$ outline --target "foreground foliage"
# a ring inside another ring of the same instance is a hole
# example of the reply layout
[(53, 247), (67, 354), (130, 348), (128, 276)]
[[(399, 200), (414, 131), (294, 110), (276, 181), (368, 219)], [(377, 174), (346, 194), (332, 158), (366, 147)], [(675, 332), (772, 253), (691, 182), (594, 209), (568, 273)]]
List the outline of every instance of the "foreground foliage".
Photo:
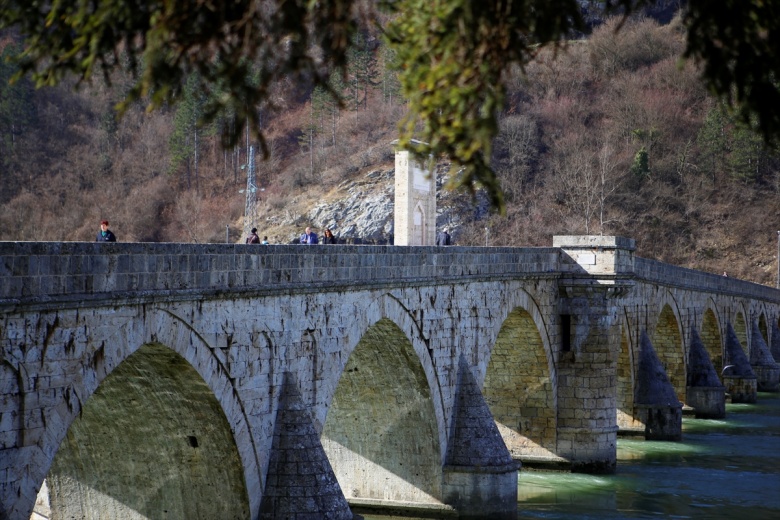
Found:
[[(349, 48), (360, 20), (375, 18), (374, 3), (349, 0), (239, 0), (227, 2), (168, 0), (90, 1), (86, 0), (2, 0), (0, 27), (15, 27), (23, 34), (25, 51), (20, 60), (20, 74), (31, 74), (37, 86), (55, 84), (72, 72), (83, 82), (99, 71), (109, 80), (114, 67), (126, 67), (137, 75), (116, 106), (123, 113), (134, 101), (143, 100), (153, 109), (176, 102), (190, 75), (198, 73), (205, 96), (201, 121), (220, 119), (224, 144), (235, 144), (246, 121), (250, 123), (267, 154), (258, 110), (267, 106), (280, 83), (306, 81), (330, 90), (329, 76), (344, 71)], [(401, 81), (411, 111), (401, 128), (401, 145), (408, 145), (414, 136), (424, 143), (417, 153), (448, 156), (453, 162), (453, 185), (486, 188), (494, 208), (504, 210), (503, 195), (490, 164), (491, 148), (505, 94), (504, 77), (513, 66), (526, 64), (543, 44), (554, 43), (584, 27), (581, 4), (575, 0), (387, 0), (381, 3), (398, 16), (386, 31), (397, 55)], [(780, 17), (774, 4), (763, 0), (710, 2), (705, 0), (691, 0), (683, 20), (688, 34), (685, 55), (702, 63), (704, 79), (713, 92), (737, 106), (744, 121), (754, 121), (769, 142), (780, 133), (778, 78), (780, 52), (776, 46)], [(628, 13), (652, 2), (645, 0), (587, 1), (588, 7)]]

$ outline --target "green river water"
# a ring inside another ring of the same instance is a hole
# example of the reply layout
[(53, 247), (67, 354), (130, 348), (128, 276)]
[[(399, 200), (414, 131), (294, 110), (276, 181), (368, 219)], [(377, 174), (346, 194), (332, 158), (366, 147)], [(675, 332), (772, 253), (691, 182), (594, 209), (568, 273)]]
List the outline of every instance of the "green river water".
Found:
[[(518, 519), (697, 519), (780, 520), (780, 394), (759, 393), (758, 404), (727, 404), (727, 417), (723, 420), (705, 420), (683, 417), (683, 442), (659, 442), (619, 437), (617, 454), (618, 465), (616, 474), (605, 476), (522, 470), (518, 480)], [(386, 519), (398, 517), (365, 516), (366, 519)]]
[(659, 442), (619, 438), (617, 451), (618, 465), (616, 474), (607, 476), (521, 471), (519, 479), (519, 519), (638, 519), (642, 518), (780, 520), (780, 394), (759, 393), (758, 404), (727, 404), (727, 417), (723, 420), (706, 420), (683, 417), (683, 442)]

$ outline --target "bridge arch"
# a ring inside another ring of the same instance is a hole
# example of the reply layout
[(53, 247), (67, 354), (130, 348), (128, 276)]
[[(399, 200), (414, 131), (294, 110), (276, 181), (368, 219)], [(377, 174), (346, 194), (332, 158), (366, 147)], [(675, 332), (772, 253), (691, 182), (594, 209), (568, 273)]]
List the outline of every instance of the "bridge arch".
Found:
[(705, 348), (708, 353), (713, 366), (720, 376), (723, 367), (724, 347), (722, 328), (716, 312), (715, 307), (710, 300), (708, 305), (703, 312), (701, 324), (699, 328), (700, 333), (700, 337)]
[(504, 315), (494, 340), (485, 372), (482, 392), (507, 447), (514, 458), (530, 459), (555, 457), (557, 438), (556, 432), (557, 402), (556, 380), (553, 359), (546, 327), (538, 306), (525, 290), (516, 290), (510, 303), (516, 305)]
[(61, 517), (83, 518), (97, 511), (114, 518), (151, 518), (164, 509), (170, 517), (186, 518), (208, 517), (241, 518), (249, 517), (249, 502), (239, 454), (223, 411), (208, 385), (182, 357), (160, 343), (144, 344), (113, 370), (84, 405), (78, 418), (74, 420), (54, 459), (47, 477), (50, 507)]
[(740, 304), (736, 304), (734, 311), (734, 318), (732, 324), (737, 337), (743, 350), (749, 357), (749, 338), (746, 315), (747, 317), (744, 307)]
[(758, 318), (757, 318), (759, 330), (765, 342), (769, 345), (769, 339), (768, 332), (767, 321), (765, 313), (765, 310), (762, 305), (758, 310)]
[(628, 316), (628, 309), (624, 309), (621, 318), (621, 331), (620, 350), (616, 370), (617, 378), (616, 401), (616, 417), (619, 428), (624, 429), (633, 429), (645, 426), (634, 419), (634, 393), (636, 374), (636, 334), (631, 328), (631, 321)]
[(671, 384), (681, 402), (685, 402), (686, 382), (686, 368), (687, 362), (686, 355), (687, 349), (684, 344), (681, 323), (676, 307), (666, 303), (662, 308), (657, 320), (655, 329), (652, 336), (652, 343), (658, 357), (665, 370)]
[[(189, 324), (165, 311), (149, 310), (144, 315), (141, 336), (126, 334), (130, 327), (120, 327), (125, 332), (95, 348), (90, 367), (93, 377), (72, 388), (65, 399), (78, 400), (78, 405), (69, 405), (57, 437), (51, 436), (51, 465), (45, 468), (51, 508), (59, 514), (82, 517), (82, 508), (107, 511), (109, 516), (128, 518), (147, 517), (152, 510), (167, 509), (171, 515), (183, 517), (228, 515), (237, 518), (255, 514), (261, 497), (252, 490), (262, 490), (254, 449), (246, 449), (252, 442), (248, 425), (225, 371), (202, 338)], [(144, 337), (143, 344), (131, 344), (130, 337)]]
[(355, 344), (345, 346), (346, 360), (332, 395), (321, 437), (322, 444), (344, 495), (351, 501), (362, 499), (438, 503), (442, 498), (443, 441), (446, 437), (443, 426), (440, 396), (436, 389), (433, 366), (417, 325), (407, 311), (393, 296), (383, 295), (373, 301), (359, 319), (362, 332)]

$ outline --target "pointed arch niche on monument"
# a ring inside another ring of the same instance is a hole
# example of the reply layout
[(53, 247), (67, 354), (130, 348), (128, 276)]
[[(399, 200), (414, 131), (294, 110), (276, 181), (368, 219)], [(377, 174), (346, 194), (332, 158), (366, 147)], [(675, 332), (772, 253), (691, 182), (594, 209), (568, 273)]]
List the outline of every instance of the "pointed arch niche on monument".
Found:
[(708, 353), (713, 366), (720, 378), (721, 374), (723, 368), (724, 346), (722, 331), (718, 317), (712, 307), (707, 307), (703, 314), (700, 330), (700, 337), (704, 346)]
[(550, 357), (536, 323), (531, 314), (522, 307), (516, 307), (506, 317), (497, 336), (486, 370), (482, 392), (507, 447), (514, 459), (543, 459), (555, 457), (557, 405), (554, 380)]
[(412, 216), (412, 240), (411, 244), (416, 245), (432, 245), (427, 243), (426, 242), (427, 233), (426, 232), (426, 219), (425, 210), (419, 201), (414, 208)]
[(430, 385), (424, 368), (410, 340), (400, 327), (389, 318), (383, 317), (368, 328), (349, 355), (333, 395), (321, 437), (321, 441), (343, 493), (348, 500), (361, 499), (424, 503), (440, 503), (442, 496), (442, 451), (439, 428)]
[(142, 346), (118, 365), (99, 385), (70, 425), (47, 475), (50, 508), (54, 516), (65, 518), (88, 518), (95, 510), (110, 518), (154, 518), (162, 511), (175, 518), (246, 518), (251, 516), (250, 503), (241, 460), (230, 425), (219, 402), (205, 381), (190, 363), (168, 347), (159, 343), (149, 343)]
[(686, 349), (683, 342), (683, 337), (679, 320), (671, 305), (667, 303), (663, 307), (659, 315), (657, 324), (651, 340), (657, 355), (665, 370), (670, 382), (674, 389), (676, 394), (681, 402), (685, 402), (686, 382)]

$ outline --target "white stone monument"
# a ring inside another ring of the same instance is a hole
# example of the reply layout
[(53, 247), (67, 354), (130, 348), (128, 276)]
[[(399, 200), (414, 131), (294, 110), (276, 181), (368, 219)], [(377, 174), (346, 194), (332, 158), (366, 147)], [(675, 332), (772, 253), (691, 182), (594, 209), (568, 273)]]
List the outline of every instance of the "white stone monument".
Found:
[[(421, 164), (411, 156), (409, 151), (396, 148), (395, 157), (394, 237), (394, 245), (418, 246), (435, 244), (436, 222), (436, 182), (432, 161), (427, 165)], [(392, 144), (397, 147), (397, 140)]]

